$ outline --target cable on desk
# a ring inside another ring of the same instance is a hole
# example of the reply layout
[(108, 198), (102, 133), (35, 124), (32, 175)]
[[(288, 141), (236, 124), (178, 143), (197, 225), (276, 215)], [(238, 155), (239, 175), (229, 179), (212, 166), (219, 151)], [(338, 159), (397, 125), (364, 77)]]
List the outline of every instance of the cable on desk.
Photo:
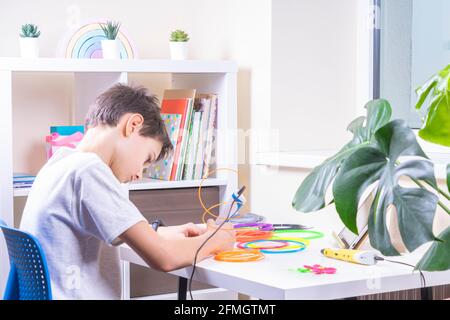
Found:
[[(382, 257), (376, 255), (375, 260), (382, 261), (384, 261), (392, 263), (395, 263), (408, 266), (413, 268), (413, 273), (415, 269), (415, 266), (410, 264), (398, 261), (386, 259)], [(426, 286), (426, 282), (425, 277), (422, 271), (423, 270), (418, 269), (421, 279), (421, 284), (422, 288), (425, 288)]]

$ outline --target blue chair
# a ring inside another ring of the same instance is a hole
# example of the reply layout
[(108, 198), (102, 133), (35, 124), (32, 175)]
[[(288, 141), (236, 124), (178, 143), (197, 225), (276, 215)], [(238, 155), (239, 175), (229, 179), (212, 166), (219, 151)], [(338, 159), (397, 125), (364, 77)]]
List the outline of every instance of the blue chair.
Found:
[(10, 263), (10, 270), (5, 292), (4, 297), (5, 300), (51, 300), (52, 298), (50, 278), (45, 255), (37, 239), (30, 234), (7, 226), (4, 222), (0, 220), (0, 228), (2, 229), (8, 250)]

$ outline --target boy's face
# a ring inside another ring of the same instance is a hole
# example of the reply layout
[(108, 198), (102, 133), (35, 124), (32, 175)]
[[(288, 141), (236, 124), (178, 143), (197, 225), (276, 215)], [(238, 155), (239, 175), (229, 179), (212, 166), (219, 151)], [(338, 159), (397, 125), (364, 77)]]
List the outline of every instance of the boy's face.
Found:
[(144, 167), (148, 166), (151, 162), (158, 158), (162, 148), (162, 143), (156, 139), (148, 137), (141, 136), (139, 132), (143, 122), (142, 116), (137, 114), (129, 114), (123, 116), (119, 123), (118, 128), (120, 131), (119, 137), (115, 147), (110, 166), (114, 174), (120, 182), (125, 183), (142, 178), (142, 174)]

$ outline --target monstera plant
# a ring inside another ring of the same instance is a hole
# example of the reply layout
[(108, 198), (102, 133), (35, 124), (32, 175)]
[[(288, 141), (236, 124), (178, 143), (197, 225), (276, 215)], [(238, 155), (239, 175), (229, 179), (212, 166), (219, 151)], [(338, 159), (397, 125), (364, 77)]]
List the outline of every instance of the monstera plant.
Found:
[[(450, 210), (441, 202), (439, 197), (450, 199), (448, 192), (438, 187), (434, 174), (433, 164), (418, 144), (414, 133), (403, 120), (390, 121), (392, 109), (388, 101), (382, 99), (370, 101), (366, 106), (367, 116), (358, 118), (351, 122), (348, 129), (354, 136), (341, 150), (318, 166), (304, 179), (296, 193), (292, 204), (295, 209), (302, 212), (312, 212), (334, 203), (341, 220), (353, 233), (358, 233), (356, 221), (359, 201), (365, 190), (376, 183), (374, 200), (371, 205), (368, 223), (369, 237), (371, 245), (385, 255), (400, 255), (393, 245), (387, 228), (386, 219), (389, 207), (395, 207), (397, 214), (399, 231), (406, 248), (411, 251), (428, 242), (434, 242), (416, 267), (425, 270), (443, 270), (450, 269), (450, 227), (437, 236), (433, 234), (432, 227), (437, 205), (450, 214)], [(400, 177), (405, 177), (415, 183), (416, 187), (412, 188), (403, 187), (399, 183)], [(326, 204), (325, 194), (331, 186), (334, 199)]]

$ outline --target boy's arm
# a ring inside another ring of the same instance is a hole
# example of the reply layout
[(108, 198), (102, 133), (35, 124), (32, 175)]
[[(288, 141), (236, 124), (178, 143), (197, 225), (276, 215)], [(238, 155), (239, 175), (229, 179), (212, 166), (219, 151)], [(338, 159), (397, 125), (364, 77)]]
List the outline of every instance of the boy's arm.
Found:
[(193, 222), (174, 226), (161, 226), (157, 229), (157, 233), (162, 236), (167, 237), (191, 237), (198, 236), (206, 232), (207, 228), (206, 224), (194, 224)]
[[(196, 237), (177, 237), (169, 238), (158, 235), (148, 223), (141, 221), (133, 226), (123, 233), (120, 237), (153, 268), (166, 272), (190, 265), (193, 263), (196, 252), (206, 239), (212, 234), (214, 230), (210, 228), (202, 234)], [(232, 249), (235, 241), (234, 232), (225, 230), (219, 230), (203, 247), (200, 251), (196, 261), (200, 261), (218, 252)], [(224, 229), (229, 229), (229, 226), (224, 226)]]

